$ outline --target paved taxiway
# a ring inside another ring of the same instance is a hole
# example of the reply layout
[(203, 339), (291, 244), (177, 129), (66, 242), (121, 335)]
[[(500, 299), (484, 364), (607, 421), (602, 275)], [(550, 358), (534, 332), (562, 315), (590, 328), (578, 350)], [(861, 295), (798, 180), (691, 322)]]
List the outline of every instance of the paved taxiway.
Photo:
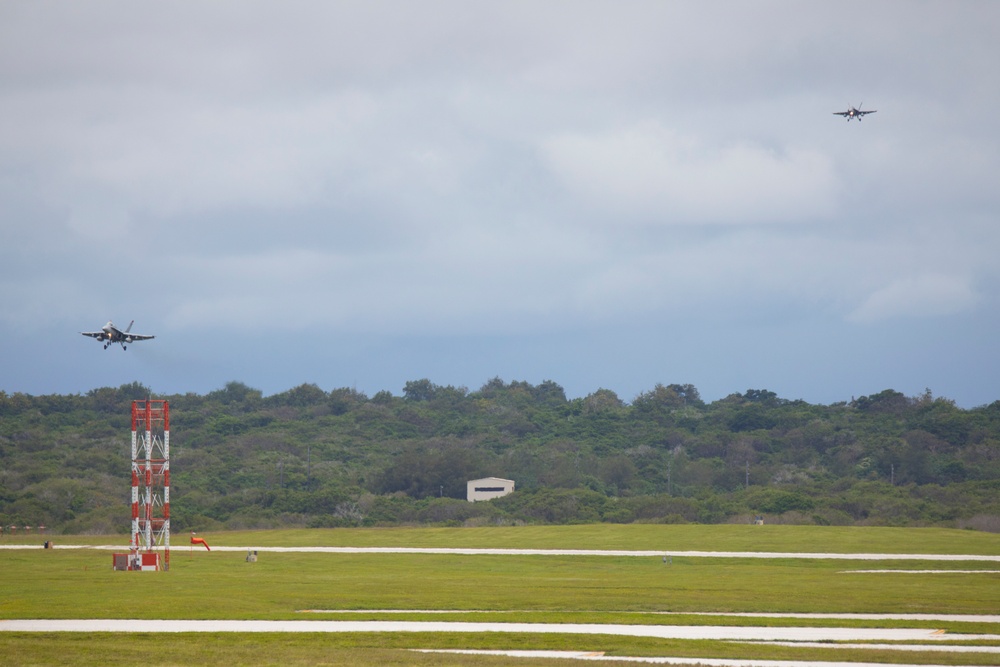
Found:
[(280, 632), (284, 633), (409, 632), (572, 634), (598, 635), (602, 634), (669, 639), (738, 641), (919, 641), (928, 642), (965, 640), (1000, 641), (1000, 635), (949, 635), (934, 629), (719, 626), (677, 626), (609, 624), (461, 622), (413, 621), (333, 621), (311, 620), (275, 621), (253, 620), (156, 620), (134, 619), (0, 619), (0, 631), (37, 632)]

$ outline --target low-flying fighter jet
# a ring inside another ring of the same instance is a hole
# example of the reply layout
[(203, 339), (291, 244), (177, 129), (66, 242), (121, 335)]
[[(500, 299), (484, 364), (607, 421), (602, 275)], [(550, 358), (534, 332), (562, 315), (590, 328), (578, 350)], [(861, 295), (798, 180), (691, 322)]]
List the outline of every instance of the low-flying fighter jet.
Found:
[(870, 110), (862, 111), (861, 108), (863, 103), (856, 108), (851, 105), (848, 110), (843, 112), (833, 112), (834, 115), (840, 115), (845, 117), (848, 122), (853, 118), (857, 118), (860, 122), (864, 115), (877, 112), (877, 110)]
[(114, 343), (120, 343), (123, 350), (127, 349), (126, 344), (135, 341), (147, 340), (156, 337), (152, 335), (147, 335), (130, 333), (131, 328), (134, 323), (134, 319), (124, 331), (119, 330), (110, 320), (100, 331), (94, 332), (81, 332), (82, 335), (91, 337), (104, 342), (104, 350)]

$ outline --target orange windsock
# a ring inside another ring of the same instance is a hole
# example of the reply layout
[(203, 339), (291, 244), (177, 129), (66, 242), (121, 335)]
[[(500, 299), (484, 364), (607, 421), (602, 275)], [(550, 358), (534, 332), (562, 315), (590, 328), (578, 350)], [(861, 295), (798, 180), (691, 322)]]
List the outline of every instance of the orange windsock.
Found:
[(205, 539), (198, 537), (192, 536), (190, 541), (192, 545), (196, 544), (200, 544), (204, 546), (207, 550), (211, 550)]

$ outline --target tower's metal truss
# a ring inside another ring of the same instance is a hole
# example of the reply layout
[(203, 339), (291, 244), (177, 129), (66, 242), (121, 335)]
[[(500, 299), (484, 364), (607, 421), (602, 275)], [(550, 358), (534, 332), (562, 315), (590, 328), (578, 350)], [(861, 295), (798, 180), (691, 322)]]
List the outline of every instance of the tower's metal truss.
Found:
[(169, 406), (166, 400), (132, 401), (132, 438), (131, 443), (132, 475), (130, 563), (141, 564), (141, 569), (147, 569), (144, 565), (150, 561), (149, 557), (141, 557), (141, 553), (150, 554), (162, 550), (162, 569), (169, 570), (170, 526)]

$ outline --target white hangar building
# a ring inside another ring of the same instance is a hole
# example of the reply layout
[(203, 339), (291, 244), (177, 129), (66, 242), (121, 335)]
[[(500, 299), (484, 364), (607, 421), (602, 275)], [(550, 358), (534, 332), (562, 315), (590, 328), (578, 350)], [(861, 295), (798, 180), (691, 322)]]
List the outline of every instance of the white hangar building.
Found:
[(512, 480), (494, 477), (489, 477), (480, 479), (467, 481), (467, 500), (470, 502), (489, 500), (507, 495), (513, 492), (516, 483)]

